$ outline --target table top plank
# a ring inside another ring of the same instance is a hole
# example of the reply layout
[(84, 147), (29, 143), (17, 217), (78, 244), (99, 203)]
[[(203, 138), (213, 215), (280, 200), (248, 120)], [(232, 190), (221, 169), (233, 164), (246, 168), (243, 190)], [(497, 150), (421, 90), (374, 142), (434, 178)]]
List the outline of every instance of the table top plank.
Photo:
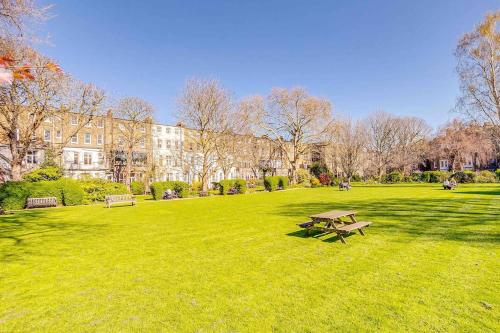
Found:
[(330, 219), (332, 220), (338, 218), (354, 215), (357, 213), (353, 211), (347, 211), (333, 210), (331, 211), (330, 211), (310, 216), (310, 218), (315, 219)]

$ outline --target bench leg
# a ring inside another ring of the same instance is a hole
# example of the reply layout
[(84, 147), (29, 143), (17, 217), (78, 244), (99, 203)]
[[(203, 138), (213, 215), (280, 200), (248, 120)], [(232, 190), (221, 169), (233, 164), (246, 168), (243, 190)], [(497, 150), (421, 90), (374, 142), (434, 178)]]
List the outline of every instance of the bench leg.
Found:
[(361, 227), (359, 230), (359, 231), (362, 236), (366, 236), (365, 235), (363, 231)]
[(346, 244), (346, 242), (343, 237), (342, 234), (339, 233), (337, 234), (343, 244)]

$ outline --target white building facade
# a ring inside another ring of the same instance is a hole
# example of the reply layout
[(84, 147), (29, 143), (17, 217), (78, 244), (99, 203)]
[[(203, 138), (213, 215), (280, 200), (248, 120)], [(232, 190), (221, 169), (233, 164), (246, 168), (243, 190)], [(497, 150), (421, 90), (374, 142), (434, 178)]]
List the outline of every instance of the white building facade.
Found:
[(153, 124), (151, 132), (152, 134), (152, 145), (154, 169), (154, 180), (159, 181), (186, 181), (184, 175), (183, 168), (184, 150), (183, 152), (184, 136), (184, 129), (180, 126), (174, 126), (157, 124)]

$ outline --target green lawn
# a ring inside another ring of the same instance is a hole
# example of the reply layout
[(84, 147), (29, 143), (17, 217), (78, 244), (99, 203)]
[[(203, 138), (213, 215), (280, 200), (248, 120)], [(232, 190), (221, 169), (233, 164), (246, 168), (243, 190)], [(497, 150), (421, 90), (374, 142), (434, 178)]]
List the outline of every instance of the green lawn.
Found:
[[(457, 191), (444, 191), (437, 185), (356, 186), (349, 193), (330, 188), (292, 190), (279, 192), (161, 202), (142, 200), (135, 207), (125, 206), (106, 209), (101, 205), (24, 211), (0, 218), (0, 331), (101, 332), (149, 331), (176, 332), (264, 332), (388, 331), (493, 332), (500, 330), (500, 185), (461, 185)], [(334, 237), (306, 238), (295, 224), (307, 220), (308, 215), (332, 209), (355, 209), (360, 219), (374, 221), (364, 237), (356, 234), (346, 238), (346, 246)]]

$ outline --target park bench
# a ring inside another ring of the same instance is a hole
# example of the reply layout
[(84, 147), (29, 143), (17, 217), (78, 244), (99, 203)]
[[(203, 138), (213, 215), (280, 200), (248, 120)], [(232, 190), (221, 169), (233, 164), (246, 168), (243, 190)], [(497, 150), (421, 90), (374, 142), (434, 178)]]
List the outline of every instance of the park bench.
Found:
[(105, 201), (108, 209), (112, 206), (111, 205), (118, 203), (131, 203), (131, 205), (135, 205), (135, 199), (133, 195), (129, 194), (124, 194), (120, 195), (108, 195), (105, 197)]
[(55, 197), (41, 197), (39, 198), (28, 198), (27, 201), (26, 208), (30, 209), (31, 208), (52, 207), (56, 207), (57, 205), (57, 198)]
[[(367, 227), (372, 224), (372, 222), (364, 221), (357, 221), (355, 217), (355, 212), (347, 211), (332, 211), (324, 213), (311, 216), (312, 221), (304, 222), (296, 225), (302, 228), (306, 229), (307, 235), (312, 229), (327, 234), (332, 233), (336, 233), (344, 245), (346, 243), (344, 237), (355, 230), (359, 230), (359, 233), (364, 236), (363, 228)], [(350, 221), (343, 221), (342, 217), (349, 217)]]

